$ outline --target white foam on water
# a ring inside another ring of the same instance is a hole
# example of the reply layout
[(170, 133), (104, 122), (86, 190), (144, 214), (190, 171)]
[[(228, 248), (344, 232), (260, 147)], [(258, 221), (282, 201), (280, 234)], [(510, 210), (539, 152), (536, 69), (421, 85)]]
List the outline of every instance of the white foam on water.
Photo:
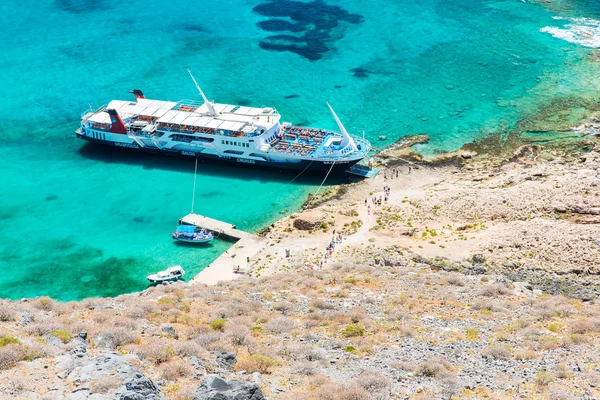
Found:
[(548, 26), (541, 29), (541, 32), (549, 33), (554, 37), (573, 43), (592, 48), (600, 48), (600, 21), (587, 18), (570, 18), (554, 17), (555, 20), (559, 20), (570, 21), (561, 28)]

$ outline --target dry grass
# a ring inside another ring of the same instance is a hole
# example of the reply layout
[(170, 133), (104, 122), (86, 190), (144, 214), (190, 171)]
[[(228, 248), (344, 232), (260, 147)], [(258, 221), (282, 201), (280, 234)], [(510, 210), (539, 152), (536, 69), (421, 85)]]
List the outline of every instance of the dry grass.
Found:
[(160, 369), (162, 378), (169, 381), (176, 381), (182, 378), (191, 377), (194, 373), (194, 368), (190, 364), (185, 361), (181, 360), (175, 360), (162, 365)]
[(18, 350), (14, 344), (9, 346), (0, 348), (0, 370), (7, 370), (13, 368), (22, 358), (22, 353)]
[(240, 371), (245, 371), (248, 373), (258, 372), (264, 374), (269, 373), (272, 368), (278, 364), (272, 357), (262, 354), (253, 354), (244, 357), (238, 360), (235, 366), (235, 370)]
[(487, 358), (501, 360), (507, 360), (512, 358), (512, 353), (510, 349), (506, 346), (502, 345), (491, 345), (485, 347), (482, 351), (482, 355)]
[(112, 346), (114, 348), (118, 348), (134, 342), (137, 338), (137, 334), (133, 331), (127, 328), (117, 327), (110, 329), (104, 330), (101, 334)]

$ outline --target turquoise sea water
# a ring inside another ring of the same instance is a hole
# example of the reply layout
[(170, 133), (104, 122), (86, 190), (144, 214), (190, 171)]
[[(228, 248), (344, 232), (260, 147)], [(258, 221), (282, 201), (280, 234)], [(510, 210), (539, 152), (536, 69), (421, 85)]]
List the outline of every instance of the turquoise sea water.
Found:
[[(600, 12), (594, 2), (559, 4), (552, 11), (520, 1), (422, 0), (277, 1), (243, 0), (170, 2), (162, 0), (56, 0), (52, 1), (6, 0), (0, 3), (0, 88), (1, 92), (0, 145), (0, 271), (0, 296), (15, 298), (47, 295), (64, 300), (111, 295), (144, 289), (146, 274), (179, 263), (193, 275), (230, 245), (219, 241), (204, 249), (175, 245), (168, 236), (178, 219), (189, 211), (194, 161), (100, 150), (74, 138), (80, 115), (90, 104), (96, 107), (113, 99), (129, 99), (128, 89), (139, 88), (150, 98), (177, 100), (198, 97), (184, 67), (189, 66), (209, 97), (221, 102), (276, 107), (287, 122), (331, 128), (335, 126), (324, 103), (329, 100), (350, 132), (364, 133), (380, 148), (407, 134), (428, 133), (433, 140), (419, 149), (427, 153), (453, 150), (474, 139), (513, 126), (520, 117), (563, 95), (577, 93), (590, 94), (594, 87), (579, 82), (571, 67), (585, 58), (587, 49), (540, 31), (544, 27), (566, 24), (552, 17), (597, 17)], [(321, 179), (300, 179), (288, 184), (293, 175), (208, 164), (199, 165), (196, 212), (233, 222), (243, 229), (256, 230), (298, 207)], [(389, 138), (384, 143), (376, 140), (381, 134)]]

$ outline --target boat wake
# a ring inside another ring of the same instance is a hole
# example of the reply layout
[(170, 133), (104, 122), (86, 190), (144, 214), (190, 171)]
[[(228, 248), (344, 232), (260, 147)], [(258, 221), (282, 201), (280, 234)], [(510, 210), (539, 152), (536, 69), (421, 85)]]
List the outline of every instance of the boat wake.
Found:
[(565, 40), (571, 43), (575, 43), (586, 47), (595, 48), (600, 48), (600, 21), (587, 18), (570, 18), (554, 17), (555, 20), (568, 21), (561, 27), (552, 27), (548, 26), (541, 29), (542, 32), (550, 33), (554, 37)]

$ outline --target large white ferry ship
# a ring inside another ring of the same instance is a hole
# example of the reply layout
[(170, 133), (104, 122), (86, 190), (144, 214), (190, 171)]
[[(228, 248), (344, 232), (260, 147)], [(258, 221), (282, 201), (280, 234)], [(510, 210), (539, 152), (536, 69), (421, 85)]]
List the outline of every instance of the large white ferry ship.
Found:
[(368, 141), (350, 136), (329, 104), (327, 104), (339, 128), (339, 132), (295, 126), (288, 122), (280, 123), (280, 114), (273, 108), (267, 107), (257, 108), (215, 103), (208, 100), (190, 72), (203, 101), (183, 100), (176, 102), (146, 99), (141, 90), (131, 90), (135, 97), (135, 101), (114, 100), (94, 111), (90, 109), (83, 114), (81, 126), (77, 131), (77, 136), (90, 142), (145, 151), (219, 160), (284, 169), (333, 172), (345, 171), (366, 156), (372, 147)]

